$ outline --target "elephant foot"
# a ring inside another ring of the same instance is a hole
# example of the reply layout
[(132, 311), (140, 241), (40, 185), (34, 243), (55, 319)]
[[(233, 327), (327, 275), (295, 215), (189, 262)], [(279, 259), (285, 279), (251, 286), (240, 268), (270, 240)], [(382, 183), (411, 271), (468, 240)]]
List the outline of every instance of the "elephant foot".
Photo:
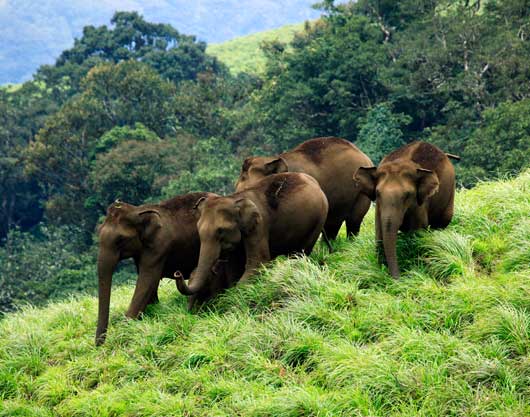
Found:
[(322, 234), (323, 240), (325, 244), (328, 248), (330, 254), (334, 252), (334, 250), (329, 238), (328, 238), (327, 234), (325, 230), (322, 230)]

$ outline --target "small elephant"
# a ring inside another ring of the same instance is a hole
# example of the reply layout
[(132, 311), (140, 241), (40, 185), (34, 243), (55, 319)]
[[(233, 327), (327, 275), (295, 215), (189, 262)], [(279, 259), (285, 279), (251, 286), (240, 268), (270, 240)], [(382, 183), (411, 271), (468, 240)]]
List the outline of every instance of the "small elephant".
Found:
[(396, 255), (396, 243), (398, 230), (405, 231), (412, 231), (430, 226), (434, 228), (445, 228), (450, 222), (453, 216), (455, 188), (455, 172), (449, 156), (457, 160), (457, 156), (446, 154), (436, 146), (423, 142), (413, 142), (394, 151), (384, 158), (378, 167), (360, 167), (354, 176), (354, 180), (361, 191), (376, 203), (376, 241), (378, 254), (381, 254), (381, 245), (383, 246), (387, 264), (392, 277), (399, 278), (400, 273)]
[(236, 191), (241, 191), (252, 186), (264, 177), (270, 175), (283, 172), (304, 172), (317, 180), (328, 199), (329, 207), (328, 215), (324, 228), (324, 237), (331, 250), (329, 239), (335, 239), (343, 222), (346, 221), (347, 236), (358, 235), (361, 223), (370, 206), (369, 198), (352, 185), (351, 178), (358, 168), (363, 166), (368, 167), (373, 166), (371, 160), (353, 144), (343, 139), (332, 137), (325, 137), (308, 140), (292, 150), (273, 157), (250, 157), (244, 161), (236, 187)]
[(198, 199), (216, 196), (209, 193), (192, 193), (173, 198), (158, 204), (151, 204), (136, 206), (117, 201), (109, 206), (105, 220), (98, 230), (99, 236), (98, 270), (99, 282), (99, 300), (98, 323), (96, 333), (96, 345), (100, 345), (104, 342), (108, 325), (112, 275), (119, 261), (130, 258), (134, 259), (139, 274), (133, 297), (125, 316), (135, 318), (145, 310), (146, 306), (158, 300), (157, 291), (161, 277), (172, 277), (176, 269), (188, 274), (196, 267), (199, 257), (200, 241), (197, 229), (194, 206)]
[(181, 274), (176, 275), (178, 289), (185, 295), (194, 295), (211, 285), (212, 276), (211, 271), (217, 265), (219, 260), (230, 256), (230, 254), (242, 247), (244, 252), (235, 262), (240, 262), (244, 259), (241, 281), (245, 281), (262, 264), (278, 256), (300, 252), (310, 254), (320, 234), (327, 215), (328, 205), (326, 197), (315, 180), (306, 174), (298, 173), (283, 173), (265, 177), (250, 188), (225, 197), (215, 197), (201, 198), (197, 205), (200, 216), (197, 225), (201, 241), (200, 256), (197, 268), (193, 273), (188, 286), (184, 281)]

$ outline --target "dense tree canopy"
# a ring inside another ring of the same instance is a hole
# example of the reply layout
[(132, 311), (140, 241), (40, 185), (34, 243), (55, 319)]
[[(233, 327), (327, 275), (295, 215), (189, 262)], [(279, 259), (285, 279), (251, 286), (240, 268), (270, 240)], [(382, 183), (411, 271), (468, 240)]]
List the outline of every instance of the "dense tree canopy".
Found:
[(206, 43), (198, 41), (192, 36), (182, 34), (168, 24), (156, 24), (147, 22), (136, 12), (116, 12), (111, 21), (112, 27), (102, 26), (98, 27), (88, 26), (84, 28), (82, 37), (75, 40), (73, 47), (60, 55), (55, 64), (42, 66), (37, 73), (37, 78), (66, 92), (67, 96), (78, 89), (82, 79), (92, 67), (105, 62), (112, 62), (116, 63), (129, 60), (140, 60), (153, 68), (163, 77), (175, 83), (185, 80), (194, 80), (199, 72), (210, 71), (218, 73), (223, 71), (223, 66), (213, 57), (205, 55)]

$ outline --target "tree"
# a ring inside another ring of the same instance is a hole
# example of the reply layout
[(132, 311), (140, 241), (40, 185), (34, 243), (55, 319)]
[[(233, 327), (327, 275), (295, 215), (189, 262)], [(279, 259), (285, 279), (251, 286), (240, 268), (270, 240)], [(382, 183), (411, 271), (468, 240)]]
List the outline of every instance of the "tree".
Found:
[(45, 65), (39, 68), (36, 77), (55, 89), (56, 98), (61, 102), (77, 92), (81, 85), (81, 81), (91, 68), (103, 63), (117, 63), (130, 60), (141, 61), (150, 66), (164, 78), (176, 83), (183, 81), (195, 79), (198, 73), (206, 71), (221, 73), (226, 69), (214, 58), (205, 53), (206, 43), (196, 41), (195, 37), (182, 34), (168, 24), (156, 24), (147, 22), (136, 12), (116, 12), (111, 21), (112, 27), (102, 26), (98, 27), (90, 26), (84, 27), (82, 37), (75, 40), (74, 45), (71, 49), (63, 51), (54, 65)]
[(48, 118), (45, 124), (27, 150), (27, 159), (26, 172), (38, 180), (45, 191), (48, 198), (46, 208), (50, 220), (78, 224), (82, 222), (89, 231), (97, 216), (94, 212), (86, 212), (85, 202), (89, 196), (88, 174), (98, 149), (109, 137), (101, 138), (104, 134), (117, 126), (133, 126), (140, 123), (159, 137), (164, 137), (174, 132), (173, 99), (175, 88), (173, 84), (164, 80), (148, 65), (134, 61), (125, 61), (118, 64), (103, 64), (93, 68), (81, 83), (82, 91), (66, 103), (59, 112)]
[(493, 109), (484, 110), (482, 125), (474, 131), (466, 145), (463, 155), (462, 162), (463, 182), (472, 186), (478, 178), (490, 178), (505, 174), (515, 174), (530, 166), (530, 120), (528, 116), (530, 112), (530, 98), (517, 102), (506, 102)]
[(352, 8), (345, 8), (306, 28), (305, 32), (296, 37), (289, 47), (274, 42), (264, 46), (268, 58), (266, 79), (255, 100), (257, 109), (258, 123), (266, 129), (266, 141), (275, 145), (276, 150), (285, 150), (308, 138), (318, 136), (341, 136), (352, 140), (356, 139), (361, 118), (368, 109), (387, 93), (377, 77), (380, 67), (387, 65), (388, 59), (383, 44), (383, 36), (368, 18), (355, 13)]
[(0, 89), (0, 241), (5, 238), (9, 229), (17, 226), (25, 230), (31, 228), (41, 220), (43, 211), (40, 201), (43, 195), (35, 179), (24, 175), (25, 161), (23, 157), (23, 152), (35, 133), (42, 125), (47, 114), (56, 110), (55, 104), (50, 101), (45, 88), (37, 83), (29, 82), (14, 91)]
[(164, 197), (169, 198), (176, 195), (192, 192), (207, 191), (223, 194), (230, 194), (234, 192), (235, 179), (240, 166), (240, 161), (234, 157), (232, 149), (228, 141), (213, 137), (206, 140), (201, 140), (197, 142), (190, 151), (190, 164), (189, 168), (180, 172), (177, 178), (170, 180), (167, 186), (163, 190)]
[(379, 164), (382, 158), (389, 153), (405, 144), (403, 136), (402, 127), (407, 125), (412, 120), (409, 116), (402, 114), (396, 114), (392, 113), (391, 108), (386, 104), (376, 104), (368, 113), (365, 118), (359, 133), (356, 145), (371, 158), (375, 165)]
[(131, 204), (141, 204), (149, 199), (157, 199), (163, 188), (171, 178), (175, 178), (180, 170), (187, 165), (180, 155), (185, 154), (177, 141), (165, 141), (159, 140), (155, 142), (147, 141), (129, 140), (120, 143), (108, 152), (99, 154), (94, 162), (89, 175), (90, 193), (89, 206), (97, 208), (102, 215), (110, 203), (119, 198)]

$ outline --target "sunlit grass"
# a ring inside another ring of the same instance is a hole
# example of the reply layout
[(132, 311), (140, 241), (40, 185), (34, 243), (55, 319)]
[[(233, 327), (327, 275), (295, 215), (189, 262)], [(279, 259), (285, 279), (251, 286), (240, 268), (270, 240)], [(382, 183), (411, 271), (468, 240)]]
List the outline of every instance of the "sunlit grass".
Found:
[(402, 278), (396, 282), (376, 260), (373, 238), (373, 210), (369, 213), (357, 239), (348, 242), (342, 234), (334, 244), (336, 251), (330, 255), (325, 247), (318, 245), (311, 257), (280, 258), (264, 268), (247, 284), (236, 286), (194, 314), (186, 312), (186, 300), (178, 294), (172, 281), (162, 282), (159, 304), (149, 308), (141, 321), (126, 320), (123, 316), (133, 291), (129, 284), (113, 290), (110, 327), (106, 344), (98, 349), (93, 344), (98, 300), (90, 297), (77, 297), (39, 309), (30, 307), (9, 315), (0, 322), (0, 416), (354, 416), (359, 415), (382, 416), (530, 416), (530, 274), (529, 257), (530, 171), (515, 179), (481, 184), (474, 190), (458, 192), (455, 221), (446, 229), (399, 236), (399, 251)]
[(304, 23), (286, 25), (279, 28), (240, 37), (218, 44), (208, 44), (206, 52), (216, 57), (227, 66), (234, 75), (243, 72), (254, 74), (261, 74), (265, 71), (266, 59), (264, 52), (260, 49), (263, 42), (280, 41), (278, 42), (289, 43), (294, 37), (295, 33), (303, 31), (304, 27)]

